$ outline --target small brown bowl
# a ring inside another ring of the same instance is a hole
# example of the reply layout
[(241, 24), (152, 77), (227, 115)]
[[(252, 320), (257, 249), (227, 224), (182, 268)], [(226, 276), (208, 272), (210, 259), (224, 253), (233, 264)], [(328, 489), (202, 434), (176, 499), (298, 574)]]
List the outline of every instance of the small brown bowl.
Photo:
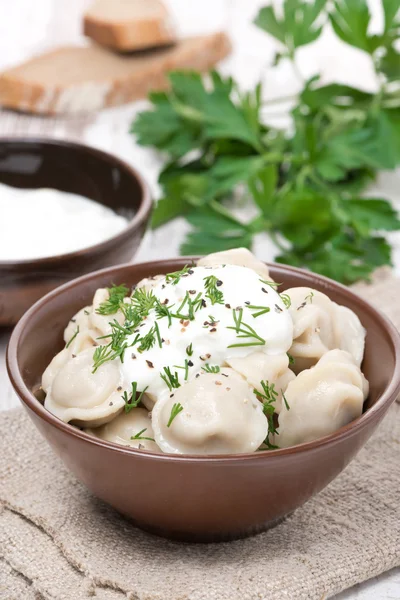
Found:
[(12, 334), (7, 353), (7, 366), (12, 383), (34, 423), (66, 465), (94, 494), (134, 521), (139, 527), (166, 537), (194, 541), (220, 541), (246, 536), (270, 527), (319, 492), (343, 470), (369, 438), (400, 391), (400, 337), (394, 326), (373, 307), (346, 288), (330, 280), (299, 269), (281, 265), (270, 265), (272, 279), (283, 283), (282, 289), (294, 286), (310, 286), (326, 293), (335, 301), (349, 307), (357, 313), (367, 331), (366, 349), (363, 370), (370, 383), (370, 394), (363, 415), (335, 433), (312, 442), (285, 449), (249, 454), (205, 457), (156, 454), (117, 445), (94, 438), (59, 420), (47, 411), (33, 393), (39, 387), (43, 371), (52, 358), (64, 346), (62, 336), (65, 325), (77, 310), (90, 303), (96, 289), (114, 283), (132, 285), (147, 276), (179, 270), (189, 261), (182, 259), (121, 266), (91, 274), (62, 286), (39, 301), (23, 316)]
[[(55, 140), (33, 139), (4, 139), (0, 140), (0, 182), (12, 186), (22, 188), (33, 188), (48, 187), (85, 196), (111, 208), (116, 212), (130, 219), (125, 229), (117, 235), (103, 242), (72, 253), (38, 259), (14, 261), (0, 261), (0, 326), (15, 324), (23, 313), (38, 299), (56, 287), (85, 273), (131, 260), (141, 241), (150, 215), (152, 204), (148, 187), (137, 171), (116, 157), (96, 149), (79, 144)], [(38, 235), (44, 234), (38, 230)]]

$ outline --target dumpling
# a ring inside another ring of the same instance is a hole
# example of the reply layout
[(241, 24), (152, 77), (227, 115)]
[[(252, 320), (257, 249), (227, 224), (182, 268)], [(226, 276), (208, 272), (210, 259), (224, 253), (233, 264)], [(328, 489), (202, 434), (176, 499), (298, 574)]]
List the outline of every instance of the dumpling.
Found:
[(74, 358), (81, 352), (89, 348), (94, 348), (97, 344), (96, 339), (99, 333), (90, 329), (84, 329), (77, 332), (68, 340), (66, 347), (57, 354), (52, 360), (42, 375), (42, 388), (46, 393), (54, 378), (59, 371), (70, 358)]
[(290, 288), (285, 291), (291, 301), (291, 305), (289, 309), (294, 324), (293, 343), (289, 352), (296, 359), (292, 369), (297, 373), (312, 366), (328, 351), (334, 349), (342, 349), (351, 353), (359, 367), (361, 364), (364, 352), (365, 336), (365, 331), (357, 316), (353, 311), (337, 304), (328, 298), (325, 294), (307, 287)]
[(255, 352), (243, 358), (231, 358), (226, 360), (229, 366), (245, 378), (249, 384), (262, 394), (263, 390), (261, 381), (267, 382), (271, 387), (272, 383), (277, 394), (275, 403), (275, 412), (280, 413), (282, 402), (282, 395), (286, 390), (289, 383), (295, 379), (295, 374), (289, 368), (289, 359), (286, 353), (275, 355), (267, 355), (262, 352)]
[(368, 394), (368, 383), (351, 355), (343, 350), (334, 350), (325, 354), (315, 366), (300, 373), (294, 381), (290, 382), (285, 393), (288, 407), (284, 404), (279, 415), (279, 425), (275, 439), (275, 444), (282, 448), (314, 440), (331, 433), (350, 422), (362, 414), (363, 403)]
[(143, 408), (134, 408), (128, 413), (123, 412), (110, 422), (102, 426), (95, 429), (86, 429), (85, 431), (101, 439), (123, 445), (154, 452), (160, 451), (154, 440), (154, 435), (151, 421), (148, 411)]
[(157, 275), (142, 279), (136, 286), (136, 288), (145, 288), (146, 291), (149, 291), (153, 289), (158, 283), (161, 279), (165, 279), (165, 275), (159, 274)]
[(269, 281), (272, 281), (270, 277), (268, 268), (263, 262), (259, 260), (246, 248), (238, 248), (229, 250), (210, 254), (202, 258), (197, 262), (197, 266), (201, 266), (205, 267), (210, 266), (216, 266), (226, 264), (247, 267), (253, 270), (262, 278)]
[(163, 452), (178, 454), (220, 454), (253, 452), (257, 450), (268, 434), (268, 422), (263, 412), (262, 405), (257, 399), (250, 385), (232, 369), (222, 368), (218, 374), (204, 373), (175, 390), (167, 396), (158, 400), (152, 412), (152, 423), (156, 442)]
[(72, 317), (64, 331), (64, 340), (67, 344), (77, 332), (82, 333), (90, 328), (90, 323), (89, 318), (92, 308), (91, 306), (86, 306), (80, 310)]
[(93, 348), (88, 348), (75, 356), (67, 359), (58, 371), (45, 391), (47, 392), (44, 405), (47, 410), (65, 422), (73, 421), (75, 425), (97, 427), (111, 420), (124, 406), (125, 402), (121, 395), (128, 389), (124, 386), (121, 376), (118, 361), (110, 361), (103, 364), (93, 373)]
[(350, 353), (355, 360), (357, 365), (361, 366), (364, 354), (366, 332), (359, 319), (355, 313), (349, 308), (333, 303), (335, 307), (336, 319), (334, 320), (335, 336), (338, 341), (338, 347)]

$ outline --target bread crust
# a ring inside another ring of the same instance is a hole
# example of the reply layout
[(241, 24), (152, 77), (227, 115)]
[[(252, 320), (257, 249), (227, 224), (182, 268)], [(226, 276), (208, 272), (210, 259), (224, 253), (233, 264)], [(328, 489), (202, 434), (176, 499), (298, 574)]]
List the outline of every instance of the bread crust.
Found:
[[(0, 104), (12, 109), (39, 114), (60, 114), (85, 113), (145, 98), (150, 90), (163, 90), (168, 88), (167, 72), (177, 69), (206, 72), (231, 51), (230, 40), (223, 32), (210, 35), (184, 39), (174, 46), (152, 52), (142, 53), (138, 56), (114, 55), (94, 45), (87, 47), (63, 47), (41, 55), (21, 65), (0, 74)], [(70, 82), (63, 80), (63, 74), (70, 72)], [(93, 67), (97, 64), (104, 67), (98, 73)], [(86, 69), (86, 74), (79, 75), (82, 68)]]

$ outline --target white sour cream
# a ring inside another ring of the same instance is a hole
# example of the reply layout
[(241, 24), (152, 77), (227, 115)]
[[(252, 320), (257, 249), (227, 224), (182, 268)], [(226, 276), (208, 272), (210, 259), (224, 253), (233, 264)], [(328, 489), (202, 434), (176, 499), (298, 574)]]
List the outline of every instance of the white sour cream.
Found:
[[(195, 320), (172, 318), (170, 327), (166, 316), (158, 320), (153, 309), (139, 329), (142, 338), (157, 322), (163, 342), (161, 346), (156, 342), (153, 347), (140, 353), (135, 346), (127, 348), (121, 367), (124, 379), (128, 383), (136, 381), (138, 392), (147, 388), (146, 393), (155, 396), (157, 400), (174, 390), (170, 390), (160, 375), (167, 366), (178, 376), (181, 386), (185, 381), (185, 360), (189, 363), (186, 382), (192, 380), (207, 364), (211, 366), (224, 366), (226, 359), (233, 357), (244, 357), (257, 351), (272, 355), (284, 353), (291, 347), (293, 336), (293, 326), (291, 317), (278, 293), (270, 286), (262, 282), (259, 275), (249, 268), (231, 265), (214, 267), (193, 267), (188, 275), (180, 277), (178, 284), (166, 283), (165, 277), (155, 281), (152, 291), (161, 302), (171, 306), (172, 314), (178, 310), (187, 292), (193, 301), (200, 292), (207, 305), (194, 312)], [(212, 304), (206, 294), (204, 278), (214, 275), (218, 280), (218, 289), (223, 295), (223, 303)], [(233, 309), (243, 308), (242, 319), (242, 328), (248, 332), (248, 324), (265, 343), (253, 344), (259, 340), (251, 335), (244, 337), (234, 329), (235, 325)], [(248, 305), (269, 308), (269, 312), (253, 317), (260, 309), (249, 308)], [(137, 333), (128, 338), (128, 344), (132, 343)], [(187, 303), (180, 312), (187, 314)], [(193, 352), (189, 356), (187, 348), (190, 344)], [(229, 347), (236, 344), (250, 344), (245, 346)]]
[(122, 231), (127, 225), (127, 219), (114, 213), (111, 209), (85, 197), (52, 189), (21, 189), (0, 184), (0, 261), (25, 260), (48, 257), (76, 251), (107, 240)]

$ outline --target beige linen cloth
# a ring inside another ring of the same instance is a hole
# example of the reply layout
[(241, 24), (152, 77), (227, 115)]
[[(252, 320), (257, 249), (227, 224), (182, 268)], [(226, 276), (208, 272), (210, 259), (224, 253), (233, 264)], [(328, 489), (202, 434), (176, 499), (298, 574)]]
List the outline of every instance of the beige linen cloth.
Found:
[[(395, 404), (372, 439), (345, 471), (321, 493), (273, 529), (251, 538), (230, 543), (201, 545), (176, 543), (149, 535), (135, 528), (110, 508), (92, 496), (67, 470), (42, 439), (20, 408), (1, 415), (0, 467), (2, 484), (1, 543), (4, 553), (0, 574), (2, 589), (0, 597), (9, 600), (51, 599), (144, 600), (320, 600), (400, 564), (400, 404)], [(357, 286), (358, 292), (381, 308), (400, 327), (400, 282), (382, 272), (372, 286)]]

